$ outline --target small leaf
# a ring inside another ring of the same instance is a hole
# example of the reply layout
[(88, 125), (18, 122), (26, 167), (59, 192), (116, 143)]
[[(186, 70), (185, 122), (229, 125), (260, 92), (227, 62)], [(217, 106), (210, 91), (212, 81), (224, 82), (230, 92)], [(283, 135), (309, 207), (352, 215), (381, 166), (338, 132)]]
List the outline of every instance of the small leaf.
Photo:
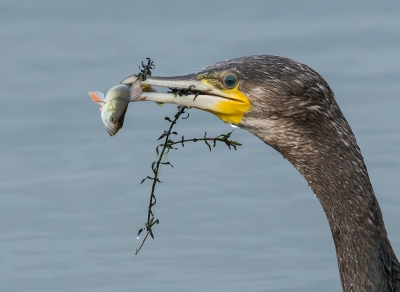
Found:
[(155, 178), (148, 176), (146, 178), (142, 179), (140, 184), (141, 184), (147, 179), (155, 180), (153, 179)]
[(169, 162), (162, 162), (164, 163), (160, 163), (164, 165), (169, 165), (173, 168), (174, 168), (172, 164)]
[(165, 117), (164, 119), (172, 123), (172, 121), (169, 117)]
[(148, 180), (146, 179), (154, 180), (154, 178), (149, 176), (145, 177), (147, 178), (142, 179), (141, 184), (146, 180)]
[(204, 139), (205, 144), (209, 147), (210, 153), (211, 151), (211, 147), (209, 143), (207, 141), (206, 133), (207, 134), (205, 131), (204, 137), (205, 141)]
[(153, 223), (154, 218), (152, 218), (151, 225), (149, 226), (150, 228), (155, 224), (159, 224), (159, 219), (156, 219)]
[(164, 134), (161, 135), (157, 140), (157, 141), (160, 140), (166, 136), (165, 132)]

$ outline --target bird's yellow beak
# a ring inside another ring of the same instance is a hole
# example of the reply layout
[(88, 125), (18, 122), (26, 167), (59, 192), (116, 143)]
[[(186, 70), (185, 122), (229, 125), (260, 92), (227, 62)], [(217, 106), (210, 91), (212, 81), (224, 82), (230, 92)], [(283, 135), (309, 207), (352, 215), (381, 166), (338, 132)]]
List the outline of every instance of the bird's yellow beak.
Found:
[[(226, 72), (221, 73), (205, 74), (198, 75), (192, 74), (184, 76), (170, 77), (155, 77), (149, 76), (146, 80), (141, 82), (143, 90), (142, 95), (134, 101), (151, 101), (159, 103), (171, 103), (196, 108), (207, 111), (214, 114), (227, 123), (238, 124), (242, 119), (244, 113), (248, 111), (251, 106), (249, 101), (245, 94), (240, 89), (240, 81), (237, 77), (236, 85), (233, 75)], [(129, 85), (136, 81), (136, 76), (131, 76), (124, 79), (121, 83)], [(156, 91), (155, 87), (165, 87), (171, 90), (168, 92), (160, 92)], [(226, 82), (228, 77), (230, 83)], [(226, 83), (230, 86), (223, 86)]]

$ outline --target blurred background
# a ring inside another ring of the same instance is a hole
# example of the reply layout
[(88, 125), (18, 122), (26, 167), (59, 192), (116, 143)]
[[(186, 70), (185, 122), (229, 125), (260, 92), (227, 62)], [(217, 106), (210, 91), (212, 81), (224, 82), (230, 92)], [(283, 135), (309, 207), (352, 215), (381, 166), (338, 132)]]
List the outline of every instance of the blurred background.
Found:
[[(206, 1), (0, 1), (0, 261), (0, 291), (294, 291), (340, 291), (341, 287), (331, 233), (321, 206), (299, 173), (278, 153), (245, 131), (237, 129), (231, 137), (244, 144), (236, 152), (220, 145), (210, 153), (204, 144), (189, 144), (168, 156), (175, 169), (164, 167), (161, 173), (162, 184), (157, 185), (155, 217), (161, 221), (154, 229), (155, 240), (148, 240), (138, 255), (133, 255), (143, 239), (136, 240), (137, 231), (146, 221), (151, 182), (140, 184), (141, 179), (151, 174), (150, 164), (156, 159), (157, 138), (168, 126), (163, 117), (175, 115), (176, 107), (172, 105), (158, 106), (146, 102), (130, 104), (124, 126), (116, 136), (110, 138), (101, 122), (98, 106), (90, 100), (87, 91), (104, 92), (127, 76), (138, 73), (140, 62), (149, 56), (155, 62), (154, 76), (184, 75), (221, 60), (249, 55), (266, 54), (285, 56), (309, 65), (323, 76), (334, 91), (339, 104), (355, 133), (365, 159), (394, 250), (400, 255), (400, 178), (400, 99), (400, 1)], [(178, 123), (176, 130), (187, 137), (202, 137), (205, 131), (212, 137), (232, 130), (212, 114), (190, 109), (190, 118)]]

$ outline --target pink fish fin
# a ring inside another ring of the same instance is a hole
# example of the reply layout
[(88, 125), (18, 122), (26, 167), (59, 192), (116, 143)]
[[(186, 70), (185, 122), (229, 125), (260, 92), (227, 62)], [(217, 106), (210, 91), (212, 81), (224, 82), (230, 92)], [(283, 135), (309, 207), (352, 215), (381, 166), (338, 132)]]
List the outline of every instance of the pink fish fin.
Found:
[(98, 91), (94, 92), (89, 92), (89, 94), (92, 100), (96, 103), (101, 104), (99, 105), (104, 105), (104, 94), (100, 92), (96, 92)]
[(102, 107), (99, 108), (100, 112), (102, 111)]

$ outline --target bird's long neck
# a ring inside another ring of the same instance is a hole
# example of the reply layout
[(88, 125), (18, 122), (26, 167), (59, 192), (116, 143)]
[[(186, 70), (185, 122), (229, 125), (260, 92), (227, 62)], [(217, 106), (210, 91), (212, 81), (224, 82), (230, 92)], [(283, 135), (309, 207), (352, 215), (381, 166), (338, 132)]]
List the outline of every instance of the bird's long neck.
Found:
[(381, 211), (370, 182), (368, 174), (358, 147), (350, 147), (344, 144), (338, 145), (331, 141), (326, 141), (325, 145), (327, 152), (323, 153), (316, 153), (308, 157), (308, 161), (292, 161), (303, 175), (319, 200), (326, 214), (331, 230), (336, 249), (339, 270), (344, 291), (398, 291), (393, 288), (400, 285), (400, 277), (399, 264), (388, 239)]
[[(344, 117), (332, 124), (332, 129), (319, 126), (313, 128), (307, 126), (307, 131), (291, 122), (280, 121), (254, 127), (249, 122), (246, 128), (251, 132), (283, 154), (304, 177), (320, 202), (326, 214), (331, 230), (336, 249), (338, 264), (344, 291), (400, 291), (400, 273), (399, 264), (388, 239), (380, 208), (375, 196), (363, 159), (353, 134)], [(286, 137), (297, 137), (291, 141)]]

